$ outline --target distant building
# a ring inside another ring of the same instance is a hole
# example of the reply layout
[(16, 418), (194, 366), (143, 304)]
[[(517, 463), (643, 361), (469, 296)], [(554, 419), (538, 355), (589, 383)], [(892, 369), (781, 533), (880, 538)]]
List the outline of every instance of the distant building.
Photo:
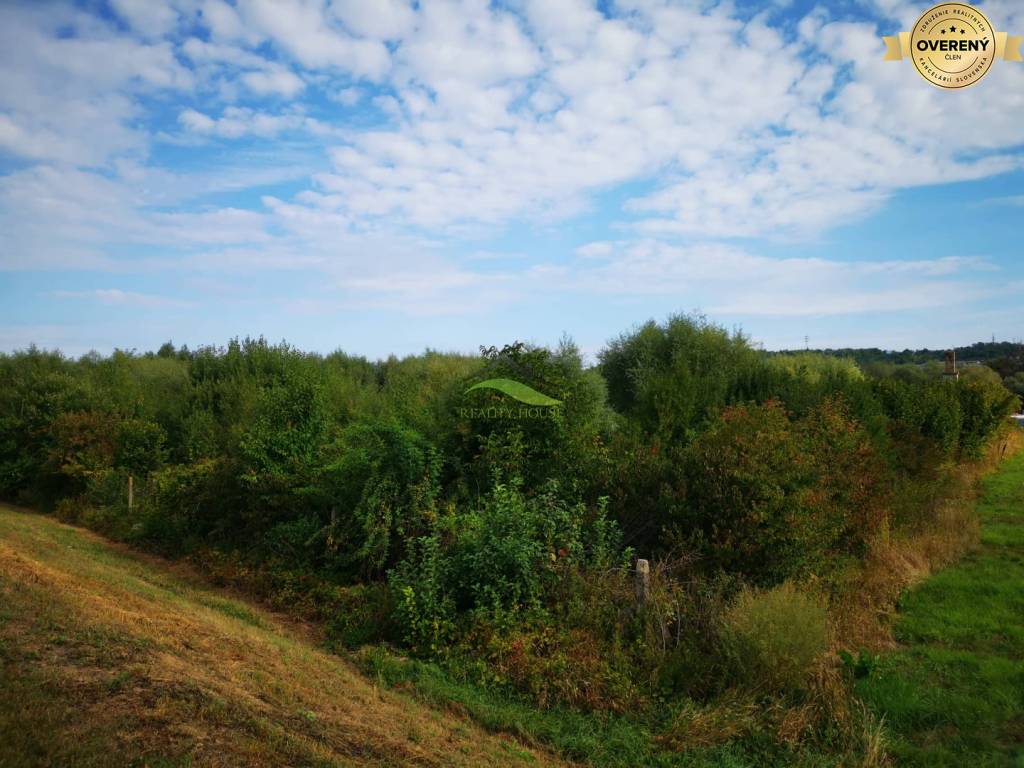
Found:
[(947, 350), (945, 358), (945, 368), (943, 376), (946, 380), (958, 381), (959, 377), (959, 373), (956, 361), (956, 355), (954, 350)]

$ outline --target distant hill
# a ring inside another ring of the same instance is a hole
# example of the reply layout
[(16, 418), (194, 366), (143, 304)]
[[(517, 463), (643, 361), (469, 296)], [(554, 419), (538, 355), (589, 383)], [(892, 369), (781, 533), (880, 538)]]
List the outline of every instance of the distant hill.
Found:
[[(830, 348), (811, 351), (831, 356), (852, 358), (860, 365), (884, 362), (895, 364), (918, 364), (945, 359), (946, 349), (927, 349), (895, 351), (876, 348)], [(977, 361), (987, 363), (997, 363), (1010, 360), (1024, 360), (1024, 343), (1005, 342), (979, 342), (966, 347), (954, 348), (958, 361)], [(778, 354), (801, 352), (806, 350), (784, 350)]]

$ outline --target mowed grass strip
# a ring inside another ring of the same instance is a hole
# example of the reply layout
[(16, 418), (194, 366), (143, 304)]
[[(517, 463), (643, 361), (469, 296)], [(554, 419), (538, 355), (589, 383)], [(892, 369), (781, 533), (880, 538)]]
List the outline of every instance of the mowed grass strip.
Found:
[(440, 712), (399, 693), (373, 685), (343, 660), (321, 651), (271, 613), (219, 593), (154, 559), (136, 556), (85, 531), (43, 517), (0, 505), (0, 764), (6, 768), (54, 766), (501, 766), (562, 764), (549, 755), (525, 747), (510, 738), (491, 734), (449, 712)]
[(877, 673), (858, 686), (858, 694), (878, 713), (884, 716), (890, 736), (890, 748), (899, 765), (918, 766), (1024, 767), (1024, 451), (986, 479), (978, 508), (982, 525), (980, 546), (955, 566), (939, 573), (905, 595), (894, 633), (902, 648), (884, 658)]

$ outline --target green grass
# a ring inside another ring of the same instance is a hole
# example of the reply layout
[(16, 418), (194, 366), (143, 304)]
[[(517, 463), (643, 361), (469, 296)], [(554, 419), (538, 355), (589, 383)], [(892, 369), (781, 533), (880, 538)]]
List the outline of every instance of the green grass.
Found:
[(759, 733), (715, 747), (690, 749), (682, 753), (659, 747), (653, 727), (659, 726), (643, 719), (612, 715), (600, 716), (561, 708), (539, 709), (529, 701), (454, 678), (436, 664), (397, 656), (380, 647), (365, 647), (359, 656), (360, 668), (383, 687), (401, 688), (434, 707), (453, 709), (492, 731), (512, 734), (527, 743), (546, 747), (575, 762), (606, 768), (769, 768), (833, 768), (837, 763), (834, 755), (825, 755), (810, 749), (790, 748), (782, 744), (771, 734)]
[[(463, 681), (435, 664), (406, 659), (383, 649), (364, 649), (359, 662), (370, 681), (348, 672), (341, 663), (282, 630), (273, 614), (215, 589), (164, 562), (132, 553), (79, 530), (0, 506), (0, 737), (0, 766), (214, 765), (177, 723), (206, 734), (200, 743), (216, 743), (221, 764), (350, 764), (409, 765), (411, 754), (465, 764), (558, 764), (562, 758), (595, 766), (673, 768), (819, 768), (860, 763), (839, 747), (827, 755), (810, 746), (789, 747), (762, 727), (719, 746), (674, 752), (658, 745), (677, 702), (665, 702), (665, 713), (599, 716), (561, 709), (539, 709), (525, 699)], [(871, 676), (857, 684), (857, 693), (886, 722), (889, 749), (900, 766), (1024, 767), (1024, 452), (987, 479), (978, 511), (984, 523), (979, 550), (905, 595), (895, 633), (903, 648), (883, 658)], [(375, 708), (371, 733), (334, 706), (346, 700)], [(125, 732), (148, 741), (138, 749), (125, 747)], [(494, 739), (487, 731), (516, 737)]]
[(985, 481), (978, 509), (982, 523), (981, 546), (955, 566), (941, 572), (904, 596), (895, 635), (903, 648), (884, 658), (876, 674), (859, 685), (857, 692), (887, 722), (891, 751), (899, 765), (986, 768), (1024, 768), (1024, 453), (1020, 453)]

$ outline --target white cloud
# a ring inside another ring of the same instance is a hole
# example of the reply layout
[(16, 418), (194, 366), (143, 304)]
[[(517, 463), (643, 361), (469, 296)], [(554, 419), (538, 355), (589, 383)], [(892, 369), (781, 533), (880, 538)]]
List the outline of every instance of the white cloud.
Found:
[[(885, 312), (899, 312), (954, 306), (1000, 293), (989, 281), (978, 278), (995, 269), (986, 260), (972, 257), (950, 257), (901, 261), (840, 261), (821, 258), (774, 258), (757, 255), (735, 246), (712, 244), (682, 247), (649, 240), (614, 246), (614, 258), (581, 261), (574, 266), (543, 265), (532, 270), (530, 284), (537, 290), (575, 291), (588, 294), (641, 297), (671, 296), (680, 307), (699, 300), (711, 314), (757, 316), (827, 316)], [(611, 257), (609, 242), (595, 242), (577, 250), (586, 257), (596, 251), (603, 257)]]
[(363, 95), (361, 91), (357, 88), (343, 88), (328, 94), (331, 99), (345, 106), (350, 107), (354, 106), (359, 103)]
[(223, 63), (248, 68), (261, 68), (267, 66), (268, 62), (262, 57), (246, 50), (242, 47), (234, 45), (210, 42), (191, 37), (186, 40), (181, 47), (184, 54), (194, 63)]
[(347, 198), (352, 214), (401, 218), (427, 228), (579, 213), (592, 192), (631, 180), (659, 177), (657, 189), (628, 202), (642, 233), (667, 235), (804, 237), (874, 211), (900, 188), (982, 178), (1020, 167), (1014, 148), (1024, 141), (1024, 124), (1017, 118), (1024, 107), (1024, 73), (1006, 66), (990, 77), (1002, 77), (1009, 102), (981, 132), (960, 119), (964, 101), (979, 114), (989, 96), (979, 88), (955, 98), (922, 85), (906, 69), (882, 61), (879, 33), (873, 23), (828, 23), (826, 12), (817, 9), (800, 24), (802, 36), (789, 40), (758, 17), (746, 23), (731, 16), (727, 5), (706, 11), (654, 2), (637, 3), (622, 19), (608, 19), (586, 3), (526, 3), (525, 19), (482, 2), (438, 2), (425, 5), (414, 28), (394, 51), (396, 93), (375, 102), (398, 121), (394, 128), (354, 134), (334, 155), (335, 170), (316, 179), (326, 189)]
[[(740, 17), (733, 4), (621, 0), (616, 19), (586, 0), (459, 1), (223, 0), (115, 1), (119, 24), (64, 5), (0, 7), (0, 148), (35, 165), (0, 176), (1, 268), (188, 269), (312, 269), (346, 296), (394, 310), (436, 313), (516, 300), (537, 290), (588, 291), (606, 296), (717, 297), (715, 308), (731, 313), (829, 314), (919, 308), (981, 295), (982, 262), (959, 260), (884, 260), (865, 265), (818, 259), (774, 259), (715, 241), (729, 238), (806, 238), (876, 210), (900, 189), (982, 178), (1020, 167), (1024, 133), (1024, 67), (1000, 64), (982, 86), (954, 95), (926, 88), (908, 67), (885, 62), (875, 21), (833, 22), (824, 4), (783, 31), (769, 25), (770, 16)], [(541, 265), (525, 257), (501, 274), (483, 268), (478, 257), (506, 227), (549, 227), (600, 204), (612, 233)], [(197, 209), (180, 203), (204, 192), (246, 189), (306, 177), (308, 188), (292, 197), (276, 191), (236, 204)], [(195, 150), (197, 167), (221, 153), (229, 160), (216, 168), (173, 172), (153, 166), (154, 142), (172, 139)], [(987, 5), (1009, 24), (1024, 22), (1019, 4), (994, 0)], [(911, 2), (874, 0), (893, 24), (908, 14)], [(597, 196), (630, 185), (623, 211)], [(289, 172), (289, 153), (299, 143), (312, 150)], [(150, 256), (125, 255), (140, 243)], [(314, 151), (329, 159), (313, 166)]]
[(178, 16), (174, 8), (167, 4), (153, 0), (111, 0), (111, 4), (116, 13), (134, 29), (147, 38), (159, 38), (172, 31), (177, 24)]
[(277, 66), (266, 70), (245, 73), (241, 78), (245, 85), (253, 92), (259, 95), (265, 95), (272, 94), (292, 98), (306, 87), (304, 81), (287, 68)]
[[(228, 207), (199, 210), (159, 211), (146, 207), (146, 181), (160, 182), (161, 178), (142, 172), (141, 181), (130, 182), (94, 173), (42, 165), (0, 177), (0, 231), (4, 232), (5, 246), (0, 252), (0, 270), (88, 269), (114, 271), (174, 266), (178, 261), (165, 255), (168, 250), (180, 259), (181, 251), (212, 245), (249, 245), (270, 242), (267, 217), (259, 212)], [(152, 192), (152, 200), (187, 198), (183, 185), (195, 180), (170, 177), (171, 190)], [(143, 258), (131, 255), (134, 246), (142, 244), (160, 249), (162, 255)]]
[(402, 76), (436, 88), (446, 83), (478, 86), (495, 86), (509, 80), (529, 77), (539, 70), (542, 60), (535, 46), (523, 30), (517, 16), (494, 8), (485, 0), (466, 0), (462, 2), (436, 0), (422, 5), (415, 33), (403, 41), (396, 54), (399, 58)]
[(190, 306), (187, 302), (156, 295), (122, 290), (115, 288), (107, 288), (84, 291), (54, 291), (51, 295), (63, 299), (79, 299), (94, 300), (109, 306), (121, 306), (153, 309), (184, 308)]
[(360, 36), (389, 40), (401, 39), (412, 30), (416, 20), (416, 15), (408, 0), (375, 0), (369, 3), (362, 0), (332, 0), (331, 10), (344, 24), (348, 29)]
[(192, 109), (187, 109), (179, 114), (179, 123), (188, 130), (200, 134), (229, 138), (237, 138), (245, 136), (273, 137), (285, 132), (302, 131), (322, 135), (329, 135), (334, 131), (331, 127), (320, 121), (296, 112), (277, 114), (266, 113), (243, 107), (227, 107), (219, 118), (214, 118)]
[(614, 253), (616, 246), (615, 242), (605, 241), (596, 241), (578, 247), (575, 252), (580, 257), (586, 259), (601, 259), (609, 256)]
[[(116, 34), (110, 25), (58, 4), (18, 6), (0, 4), (0, 145), (8, 152), (27, 159), (52, 160), (86, 166), (98, 166), (119, 155), (144, 153), (149, 139), (138, 124), (143, 112), (136, 99), (137, 95), (190, 89), (194, 82), (191, 72), (177, 61), (170, 42), (145, 43)], [(76, 37), (61, 37), (56, 32), (76, 31)]]
[(244, 25), (234, 7), (223, 0), (204, 0), (199, 10), (199, 15), (202, 22), (211, 32), (214, 37), (219, 40), (236, 40), (248, 37)]
[(305, 66), (310, 68), (335, 67), (358, 76), (376, 79), (384, 75), (389, 66), (389, 52), (381, 42), (352, 37), (331, 23), (323, 4), (317, 0), (240, 0), (238, 7), (242, 17), (249, 26), (273, 42)]

